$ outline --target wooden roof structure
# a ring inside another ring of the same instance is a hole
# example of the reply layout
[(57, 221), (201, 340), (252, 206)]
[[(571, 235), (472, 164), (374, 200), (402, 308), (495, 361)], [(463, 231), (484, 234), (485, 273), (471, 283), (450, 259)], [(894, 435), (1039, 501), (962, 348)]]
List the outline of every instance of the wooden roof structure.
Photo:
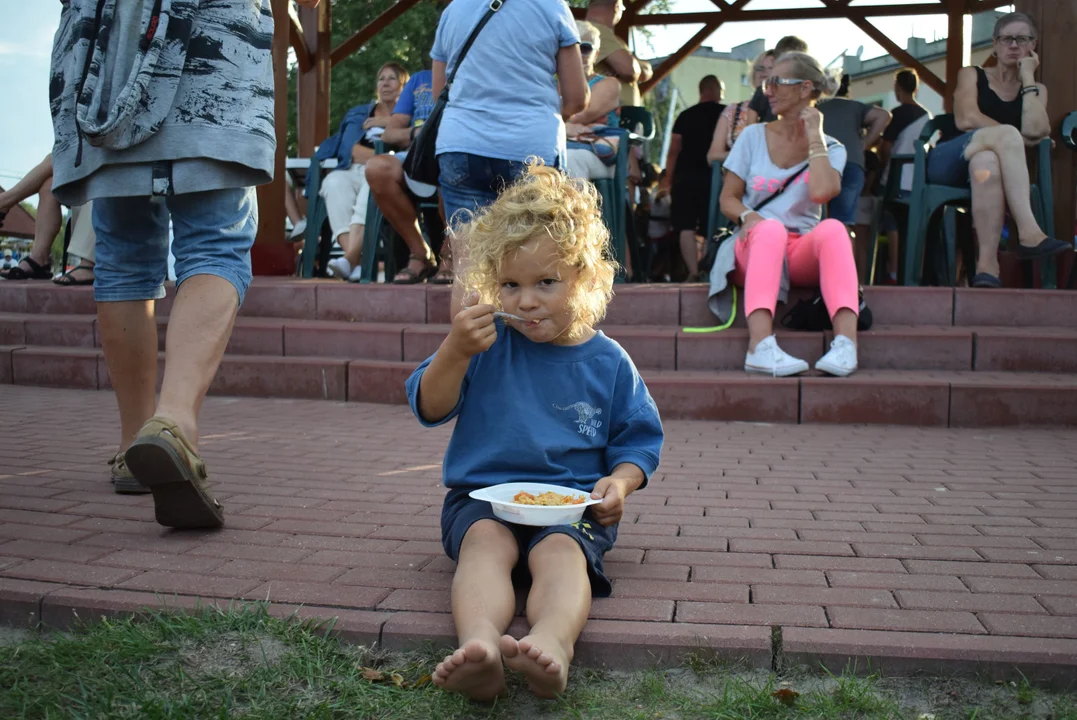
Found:
[[(726, 23), (775, 20), (847, 19), (900, 62), (917, 70), (923, 82), (940, 93), (949, 105), (966, 44), (964, 17), (1012, 4), (1014, 0), (931, 0), (902, 4), (880, 0), (814, 0), (815, 6), (778, 9), (774, 0), (710, 0), (714, 8), (705, 12), (653, 13), (645, 12), (653, 0), (625, 0), (626, 9), (614, 32), (626, 39), (632, 27), (691, 24), (703, 27), (655, 69), (654, 76), (640, 87), (643, 92), (650, 90), (720, 27)], [(274, 52), (277, 59), (278, 168), (275, 197), (283, 195), (283, 150), (286, 130), (287, 47), (294, 49), (298, 65), (298, 140), (300, 156), (309, 157), (315, 146), (330, 134), (329, 119), (330, 70), (422, 0), (399, 0), (349, 37), (335, 42), (330, 36), (331, 0), (323, 0), (317, 8), (292, 11), (289, 0), (273, 0), (275, 16), (289, 21), (277, 23)], [(1077, 73), (1073, 73), (1074, 61), (1072, 38), (1077, 32), (1077, 3), (1052, 0), (1016, 0), (1017, 8), (1035, 17), (1040, 29), (1039, 49), (1043, 80), (1051, 91), (1052, 127), (1057, 127), (1065, 113), (1077, 108)], [(948, 19), (947, 50), (945, 78), (936, 75), (873, 24), (875, 17), (945, 14)], [(1061, 187), (1056, 186), (1056, 213), (1072, 230), (1074, 213), (1074, 171), (1077, 161), (1063, 162), (1069, 180), (1056, 170)], [(279, 221), (265, 217), (271, 227), (284, 228), (282, 203), (264, 215), (279, 215)], [(582, 18), (587, 11), (573, 8), (575, 16)]]

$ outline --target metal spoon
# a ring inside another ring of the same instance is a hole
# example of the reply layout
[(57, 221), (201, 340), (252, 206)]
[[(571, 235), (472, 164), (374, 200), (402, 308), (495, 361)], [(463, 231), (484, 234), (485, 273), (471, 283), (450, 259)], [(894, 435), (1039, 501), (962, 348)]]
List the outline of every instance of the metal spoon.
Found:
[(502, 319), (512, 320), (523, 323), (527, 323), (528, 321), (516, 315), (509, 313), (501, 311), (495, 311), (493, 316), (504, 318)]

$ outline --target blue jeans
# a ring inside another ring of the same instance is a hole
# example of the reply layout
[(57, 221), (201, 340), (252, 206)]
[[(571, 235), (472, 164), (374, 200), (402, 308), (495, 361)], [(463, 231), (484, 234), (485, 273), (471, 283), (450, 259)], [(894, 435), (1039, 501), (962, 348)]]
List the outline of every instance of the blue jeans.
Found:
[(969, 163), (964, 154), (968, 145), (976, 131), (970, 131), (949, 140), (937, 144), (926, 157), (926, 178), (928, 183), (957, 187), (961, 187), (969, 184)]
[(846, 163), (842, 174), (841, 189), (838, 195), (831, 200), (828, 206), (828, 217), (838, 220), (844, 224), (851, 225), (855, 222), (857, 204), (863, 188), (865, 180), (864, 169), (858, 165)]
[(257, 231), (258, 217), (255, 187), (207, 191), (162, 197), (145, 196), (101, 198), (93, 202), (93, 225), (96, 236), (96, 255), (94, 295), (97, 302), (115, 302), (158, 299), (165, 296), (163, 284), (167, 276), (169, 221), (171, 216), (173, 231), (172, 253), (174, 257), (177, 287), (191, 276), (205, 274), (219, 276), (234, 285), (241, 304), (251, 280), (250, 252)]
[[(522, 162), (491, 158), (459, 152), (449, 152), (438, 155), (440, 175), (439, 182), (446, 220), (450, 226), (468, 222), (475, 213), (494, 202), (502, 190), (524, 173), (526, 165)], [(457, 218), (457, 211), (467, 210)]]

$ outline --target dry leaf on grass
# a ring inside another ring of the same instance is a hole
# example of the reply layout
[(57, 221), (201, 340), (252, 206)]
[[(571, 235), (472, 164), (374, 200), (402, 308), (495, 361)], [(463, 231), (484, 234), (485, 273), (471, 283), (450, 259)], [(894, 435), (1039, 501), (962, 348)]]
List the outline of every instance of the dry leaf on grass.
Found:
[(799, 697), (799, 693), (789, 688), (782, 688), (772, 694), (779, 702), (788, 707), (793, 707)]

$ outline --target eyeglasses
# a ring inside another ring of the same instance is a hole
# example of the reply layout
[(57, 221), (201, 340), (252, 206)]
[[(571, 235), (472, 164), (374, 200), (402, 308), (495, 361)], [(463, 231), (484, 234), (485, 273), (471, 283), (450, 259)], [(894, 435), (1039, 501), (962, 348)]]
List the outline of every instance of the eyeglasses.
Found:
[(579, 45), (581, 54), (585, 55), (593, 52), (593, 44), (588, 42), (581, 42)]
[(1019, 47), (1025, 47), (1034, 39), (1032, 36), (1022, 35), (1014, 36), (1010, 35), (996, 37), (996, 42), (997, 42), (1004, 46), (1009, 46), (1015, 44)]
[(789, 78), (784, 78), (777, 76), (772, 76), (765, 79), (762, 86), (765, 91), (772, 89), (776, 91), (779, 86), (789, 86), (801, 84), (808, 81), (803, 79)]

